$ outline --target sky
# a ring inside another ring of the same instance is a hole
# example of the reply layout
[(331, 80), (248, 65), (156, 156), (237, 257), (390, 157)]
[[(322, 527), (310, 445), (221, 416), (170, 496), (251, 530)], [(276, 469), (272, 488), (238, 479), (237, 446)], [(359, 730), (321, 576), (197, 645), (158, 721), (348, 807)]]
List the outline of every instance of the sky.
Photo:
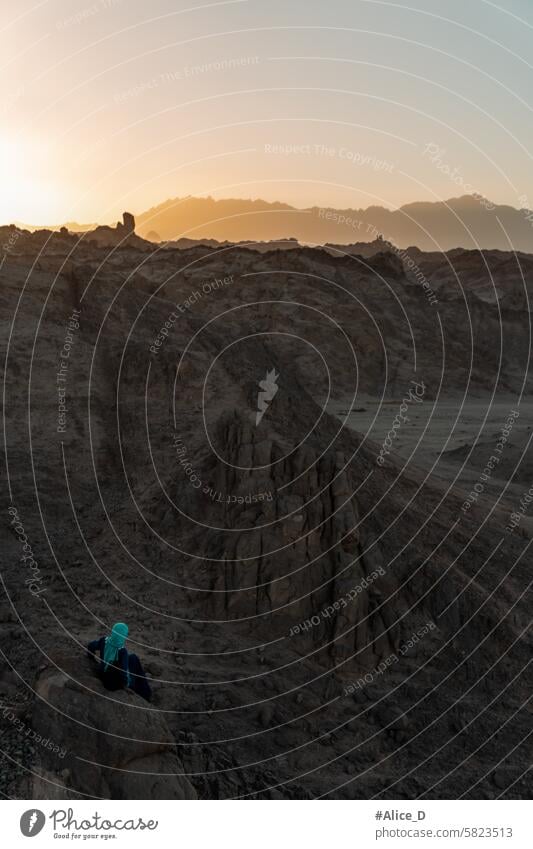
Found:
[(275, 199), (301, 207), (312, 205), (363, 208), (377, 204), (392, 208), (418, 200), (433, 201), (476, 192), (496, 202), (519, 207), (533, 205), (532, 131), (533, 127), (533, 3), (529, 0), (437, 0), (233, 0), (209, 3), (190, 0), (20, 0), (14, 4), (0, 0), (0, 63), (3, 83), (0, 101), (0, 224), (21, 221), (30, 224), (114, 222), (125, 208), (137, 214), (169, 198), (189, 195)]

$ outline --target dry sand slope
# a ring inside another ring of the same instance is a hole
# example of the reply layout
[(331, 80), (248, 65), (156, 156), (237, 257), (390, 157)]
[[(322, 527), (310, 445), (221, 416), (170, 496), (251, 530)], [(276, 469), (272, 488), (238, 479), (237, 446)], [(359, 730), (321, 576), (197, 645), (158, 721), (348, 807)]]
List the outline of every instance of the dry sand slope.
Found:
[[(0, 791), (14, 797), (238, 797), (525, 797), (531, 792), (530, 545), (527, 510), (515, 531), (506, 530), (509, 515), (529, 486), (529, 316), (526, 286), (514, 279), (504, 307), (468, 287), (468, 262), (442, 281), (434, 304), (393, 253), (345, 257), (307, 248), (256, 253), (242, 248), (163, 250), (129, 237), (110, 249), (67, 235), (20, 235), (0, 270), (5, 391), (5, 429), (1, 632), (2, 758)], [(118, 619), (130, 624), (131, 647), (142, 656), (154, 685), (150, 706), (131, 695), (105, 693), (83, 657), (83, 645)], [(490, 476), (483, 472), (512, 410), (518, 412)], [(461, 507), (485, 474), (481, 490), (466, 511)], [(380, 452), (396, 420), (390, 453)]]

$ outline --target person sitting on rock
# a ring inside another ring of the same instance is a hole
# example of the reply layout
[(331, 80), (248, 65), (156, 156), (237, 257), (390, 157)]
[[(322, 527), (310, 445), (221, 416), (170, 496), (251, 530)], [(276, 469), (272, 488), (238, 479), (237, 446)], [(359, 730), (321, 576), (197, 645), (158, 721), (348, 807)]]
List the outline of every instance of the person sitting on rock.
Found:
[[(110, 636), (97, 638), (89, 643), (87, 649), (89, 656), (99, 663), (99, 674), (106, 689), (113, 690), (129, 688), (146, 700), (151, 701), (151, 689), (140, 661), (136, 654), (130, 654), (124, 646), (129, 633), (127, 624), (117, 623), (113, 626)], [(97, 659), (97, 652), (100, 656), (100, 660)]]

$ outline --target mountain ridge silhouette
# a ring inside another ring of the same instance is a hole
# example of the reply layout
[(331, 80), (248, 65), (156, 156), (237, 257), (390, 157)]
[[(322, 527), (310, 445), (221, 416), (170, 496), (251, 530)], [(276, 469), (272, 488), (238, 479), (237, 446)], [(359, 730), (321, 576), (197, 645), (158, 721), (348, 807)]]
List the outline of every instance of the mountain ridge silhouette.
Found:
[[(416, 246), (425, 251), (446, 251), (454, 248), (514, 250), (533, 253), (533, 213), (527, 209), (519, 209), (506, 204), (495, 204), (480, 196), (465, 195), (438, 202), (414, 201), (393, 210), (374, 205), (366, 208), (338, 208), (329, 206), (295, 207), (283, 202), (254, 199), (199, 197), (190, 195), (166, 200), (135, 216), (137, 234), (145, 238), (155, 232), (163, 242), (183, 238), (238, 242), (248, 240), (266, 241), (294, 238), (305, 244), (349, 244), (374, 241), (379, 234), (401, 248)], [(82, 232), (96, 228), (96, 224), (84, 225), (68, 221), (65, 226), (71, 231)], [(28, 225), (19, 225), (31, 229), (39, 229)]]

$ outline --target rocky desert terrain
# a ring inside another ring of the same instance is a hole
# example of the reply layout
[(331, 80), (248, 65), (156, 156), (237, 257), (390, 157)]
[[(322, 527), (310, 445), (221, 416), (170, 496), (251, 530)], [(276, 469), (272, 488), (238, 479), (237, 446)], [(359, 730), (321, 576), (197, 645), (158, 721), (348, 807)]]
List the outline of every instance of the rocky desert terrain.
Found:
[[(495, 251), (401, 252), (379, 241), (363, 249), (271, 245), (155, 244), (136, 236), (131, 216), (119, 226), (80, 234), (0, 228), (3, 379), (3, 480), (0, 717), (1, 740), (0, 792), (8, 798), (527, 798), (531, 793), (531, 538), (533, 510), (525, 496), (533, 482), (531, 459), (531, 294), (533, 256)], [(153, 684), (153, 702), (103, 690), (85, 654), (85, 644), (120, 620), (129, 623), (131, 648), (141, 656)]]

